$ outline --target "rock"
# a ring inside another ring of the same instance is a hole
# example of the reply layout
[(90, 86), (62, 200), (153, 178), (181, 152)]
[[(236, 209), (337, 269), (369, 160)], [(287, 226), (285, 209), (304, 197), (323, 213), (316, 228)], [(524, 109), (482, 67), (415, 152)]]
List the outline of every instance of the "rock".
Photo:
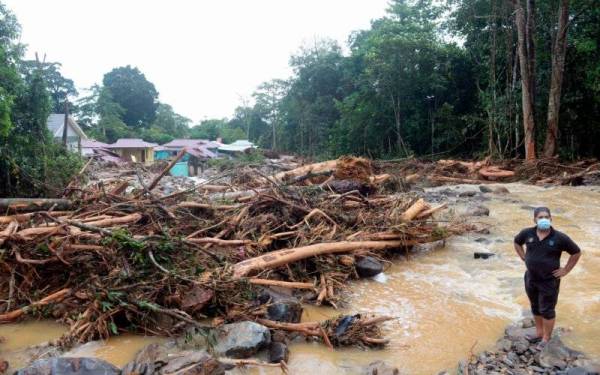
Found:
[(485, 238), (481, 237), (477, 238), (473, 241), (480, 243), (487, 244), (491, 243), (491, 241)]
[(479, 185), (479, 190), (484, 193), (491, 193), (493, 191), (489, 186), (483, 185)]
[(370, 363), (366, 369), (363, 373), (365, 375), (399, 375), (400, 373), (398, 369), (394, 367), (389, 366), (388, 364), (383, 361), (377, 361)]
[(484, 252), (474, 252), (474, 259), (487, 259), (495, 255), (494, 253)]
[(526, 353), (529, 348), (530, 344), (525, 338), (521, 338), (512, 342), (512, 349), (518, 354), (522, 354)]
[(290, 299), (276, 302), (270, 305), (267, 309), (267, 315), (268, 319), (276, 321), (287, 322), (292, 323), (296, 323), (300, 322), (303, 310), (302, 305), (296, 300), (292, 300)]
[(459, 192), (459, 197), (472, 197), (476, 195), (476, 191), (464, 191), (460, 193)]
[(355, 269), (360, 277), (371, 277), (377, 275), (383, 271), (383, 265), (376, 259), (372, 257), (366, 256), (357, 261), (355, 265)]
[(555, 336), (551, 339), (541, 351), (539, 357), (539, 363), (541, 366), (549, 368), (556, 367), (562, 370), (566, 367), (566, 362), (572, 355), (573, 351), (566, 347), (559, 338)]
[(575, 367), (570, 369), (569, 369), (566, 374), (567, 375), (590, 375), (591, 373), (587, 371), (588, 370), (582, 367)]
[(514, 364), (518, 364), (520, 361), (520, 359), (517, 353), (511, 352), (510, 351), (507, 355), (507, 359), (511, 361)]
[(269, 344), (271, 340), (270, 332), (268, 328), (255, 322), (247, 321), (223, 325), (216, 330), (217, 339), (217, 343), (214, 347), (215, 353), (229, 357), (236, 358), (246, 358), (251, 356), (259, 350)]
[(210, 289), (204, 288), (197, 286), (193, 286), (184, 296), (181, 305), (184, 311), (192, 313), (200, 311), (205, 306), (211, 301), (214, 296), (214, 292)]
[(466, 211), (466, 215), (469, 216), (489, 216), (490, 210), (486, 207), (482, 205), (479, 205), (474, 207), (470, 208)]
[(535, 327), (525, 328), (523, 328), (515, 326), (511, 326), (506, 329), (505, 333), (508, 339), (512, 341), (516, 341), (522, 339), (528, 340), (527, 339), (527, 335), (535, 336), (537, 332), (536, 331)]
[(524, 318), (521, 323), (522, 328), (530, 328), (535, 326), (535, 322), (533, 318), (531, 317), (526, 317), (528, 318)]
[(72, 375), (120, 375), (120, 369), (105, 361), (94, 358), (79, 358), (55, 357), (54, 358), (44, 359), (35, 361), (29, 366), (17, 371), (14, 375)]
[(507, 352), (511, 350), (512, 344), (513, 343), (509, 340), (505, 338), (501, 338), (496, 344), (496, 348), (501, 351)]
[(272, 342), (276, 342), (287, 343), (288, 341), (286, 332), (282, 330), (274, 330), (271, 335), (271, 340)]
[(156, 373), (161, 374), (172, 374), (176, 373), (180, 375), (225, 375), (225, 367), (218, 361), (205, 351), (183, 351), (169, 357), (168, 363), (167, 363)]
[(125, 365), (122, 370), (121, 375), (134, 375), (138, 374), (143, 375), (147, 375), (154, 374), (158, 367), (165, 363), (167, 364), (169, 355), (178, 351), (179, 351), (174, 341), (171, 341), (164, 344), (149, 344), (138, 352), (134, 360)]
[(493, 191), (494, 194), (510, 194), (510, 192), (507, 188), (503, 186), (498, 186), (500, 187), (496, 187)]
[(270, 344), (269, 353), (269, 361), (272, 363), (279, 363), (282, 361), (288, 362), (289, 356), (289, 350), (286, 344), (279, 342), (274, 342)]

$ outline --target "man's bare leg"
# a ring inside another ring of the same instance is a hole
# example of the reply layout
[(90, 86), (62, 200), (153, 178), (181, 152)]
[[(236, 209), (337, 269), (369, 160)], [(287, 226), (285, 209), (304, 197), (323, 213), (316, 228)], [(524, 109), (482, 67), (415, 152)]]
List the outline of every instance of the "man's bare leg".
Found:
[[(555, 318), (553, 319), (543, 319), (543, 334), (542, 339), (544, 342), (548, 342), (550, 340), (555, 323)], [(536, 322), (536, 328), (537, 326), (537, 320)]]
[(540, 315), (534, 315), (534, 319), (536, 328), (536, 331), (537, 337), (542, 338), (543, 338), (544, 334), (544, 328), (543, 324), (544, 320), (542, 316)]

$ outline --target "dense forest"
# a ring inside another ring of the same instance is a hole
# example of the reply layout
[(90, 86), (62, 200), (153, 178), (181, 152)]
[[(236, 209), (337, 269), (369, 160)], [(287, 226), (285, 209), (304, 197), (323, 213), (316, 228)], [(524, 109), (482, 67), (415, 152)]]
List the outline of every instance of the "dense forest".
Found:
[(15, 16), (0, 2), (0, 195), (29, 191), (45, 192), (59, 187), (82, 163), (53, 142), (44, 125), (49, 112), (71, 112), (90, 137), (107, 142), (130, 136), (161, 143), (177, 138), (222, 138), (224, 142), (247, 138), (265, 148), (317, 158), (327, 158), (347, 154), (364, 155), (376, 158), (429, 157), (453, 157), (537, 158), (557, 155), (565, 159), (600, 156), (600, 8), (595, 0), (450, 0), (446, 2), (391, 0), (385, 16), (372, 21), (369, 29), (353, 32), (344, 46), (326, 38), (301, 47), (289, 60), (293, 73), (290, 78), (270, 80), (259, 85), (250, 99), (243, 101), (230, 119), (209, 119), (192, 126), (192, 121), (176, 113), (170, 105), (160, 102), (158, 91), (139, 69), (129, 66), (117, 67), (105, 74), (102, 82), (81, 93), (76, 91), (74, 82), (62, 75), (59, 62), (46, 62), (44, 57), (24, 59), (26, 47), (19, 42), (21, 28)]

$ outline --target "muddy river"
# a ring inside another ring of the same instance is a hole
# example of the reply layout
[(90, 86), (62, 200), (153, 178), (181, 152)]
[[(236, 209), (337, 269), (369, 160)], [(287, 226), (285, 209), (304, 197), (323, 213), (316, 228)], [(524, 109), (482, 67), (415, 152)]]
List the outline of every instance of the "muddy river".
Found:
[[(375, 351), (348, 349), (332, 351), (318, 344), (297, 343), (291, 346), (290, 374), (357, 374), (359, 367), (375, 360), (384, 360), (410, 374), (436, 374), (442, 370), (454, 371), (459, 360), (466, 357), (470, 351), (477, 352), (493, 346), (507, 324), (522, 317), (528, 306), (522, 283), (524, 265), (515, 254), (512, 245), (512, 238), (521, 228), (532, 225), (532, 212), (528, 206), (547, 205), (553, 210), (554, 226), (570, 235), (584, 251), (580, 264), (563, 280), (557, 312), (558, 326), (569, 329), (563, 338), (566, 343), (595, 357), (600, 358), (600, 211), (600, 189), (587, 187), (559, 187), (543, 188), (518, 184), (507, 184), (510, 195), (489, 195), (492, 199), (481, 202), (490, 209), (490, 216), (476, 219), (491, 225), (489, 235), (471, 234), (450, 239), (443, 248), (411, 256), (405, 261), (396, 262), (386, 270), (384, 280), (361, 280), (351, 284), (347, 309), (306, 308), (305, 321), (319, 320), (342, 313), (369, 312), (392, 316), (397, 318), (383, 326), (391, 343), (386, 349)], [(0, 345), (4, 357), (16, 367), (22, 359), (18, 355), (24, 347), (58, 337), (65, 328), (45, 321), (0, 326), (0, 336), (6, 337), (6, 342)], [(123, 336), (100, 343), (92, 343), (78, 349), (74, 354), (101, 357), (119, 366), (130, 360), (138, 349), (151, 342), (161, 341), (155, 337)], [(474, 259), (474, 251), (491, 251), (497, 255), (487, 260)], [(274, 374), (279, 372), (272, 369), (258, 369), (244, 372), (254, 374)], [(478, 189), (474, 186), (459, 189)]]

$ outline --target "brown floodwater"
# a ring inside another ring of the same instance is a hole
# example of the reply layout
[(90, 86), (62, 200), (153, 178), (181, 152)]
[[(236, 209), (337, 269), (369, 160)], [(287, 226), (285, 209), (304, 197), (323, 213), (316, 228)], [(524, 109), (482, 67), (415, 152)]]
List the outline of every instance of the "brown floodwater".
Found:
[[(435, 374), (444, 369), (454, 372), (458, 361), (469, 354), (490, 348), (502, 334), (506, 325), (522, 317), (528, 307), (522, 284), (524, 265), (514, 253), (512, 238), (523, 227), (532, 225), (532, 211), (525, 206), (547, 205), (553, 210), (554, 226), (572, 237), (584, 251), (579, 264), (562, 282), (557, 314), (557, 325), (568, 329), (563, 339), (566, 343), (595, 357), (600, 357), (600, 245), (600, 189), (587, 187), (558, 187), (544, 188), (519, 184), (506, 184), (511, 194), (493, 196), (491, 200), (481, 203), (490, 208), (490, 216), (476, 219), (491, 226), (489, 235), (471, 234), (450, 239), (442, 249), (413, 255), (408, 260), (395, 262), (386, 270), (384, 280), (361, 280), (350, 283), (346, 309), (307, 307), (303, 320), (308, 321), (325, 319), (343, 313), (370, 312), (396, 317), (384, 325), (384, 332), (391, 342), (385, 349), (365, 351), (353, 348), (331, 351), (318, 343), (292, 343), (289, 367), (291, 374), (359, 374), (360, 367), (376, 360), (384, 360), (411, 374)], [(63, 327), (46, 321), (0, 326), (0, 335), (7, 339), (0, 347), (9, 361), (24, 347), (57, 337), (64, 331)], [(128, 335), (111, 339), (106, 342), (89, 344), (74, 353), (100, 357), (122, 366), (144, 345), (161, 339)], [(487, 260), (473, 259), (473, 251), (489, 251), (498, 254)], [(254, 374), (278, 374), (276, 369), (255, 369), (239, 373)], [(481, 236), (489, 241), (476, 242)], [(462, 207), (450, 207), (460, 213)]]

